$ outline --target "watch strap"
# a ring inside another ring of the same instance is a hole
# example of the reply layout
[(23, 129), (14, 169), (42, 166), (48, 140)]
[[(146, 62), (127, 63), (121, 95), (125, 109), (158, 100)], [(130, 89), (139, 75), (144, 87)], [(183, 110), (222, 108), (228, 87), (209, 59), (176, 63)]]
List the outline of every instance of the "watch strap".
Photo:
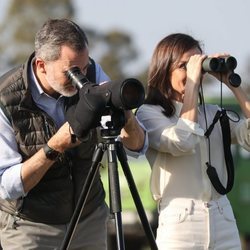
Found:
[(43, 148), (46, 158), (52, 160), (56, 160), (59, 156), (60, 154), (61, 153), (52, 148), (47, 145), (49, 144), (46, 144)]

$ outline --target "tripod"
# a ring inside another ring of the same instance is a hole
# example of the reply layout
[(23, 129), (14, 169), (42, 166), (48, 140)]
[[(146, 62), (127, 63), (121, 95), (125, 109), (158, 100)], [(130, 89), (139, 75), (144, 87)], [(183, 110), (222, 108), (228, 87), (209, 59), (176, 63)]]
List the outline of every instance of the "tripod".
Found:
[(123, 171), (128, 183), (136, 208), (145, 232), (152, 250), (157, 250), (157, 246), (155, 240), (151, 227), (148, 221), (134, 181), (128, 164), (126, 155), (125, 151), (121, 142), (114, 140), (119, 134), (119, 130), (107, 130), (103, 129), (105, 130), (101, 130), (101, 135), (106, 141), (98, 144), (93, 156), (92, 164), (85, 183), (82, 189), (80, 196), (73, 214), (67, 231), (63, 241), (60, 249), (64, 250), (68, 249), (81, 214), (87, 199), (87, 197), (91, 189), (92, 184), (95, 177), (98, 172), (99, 168), (105, 150), (107, 150), (108, 160), (109, 185), (110, 191), (110, 211), (114, 214), (116, 231), (117, 247), (118, 250), (124, 250), (125, 246), (123, 233), (121, 211), (121, 201), (120, 192), (119, 177), (117, 163), (117, 156), (121, 164)]

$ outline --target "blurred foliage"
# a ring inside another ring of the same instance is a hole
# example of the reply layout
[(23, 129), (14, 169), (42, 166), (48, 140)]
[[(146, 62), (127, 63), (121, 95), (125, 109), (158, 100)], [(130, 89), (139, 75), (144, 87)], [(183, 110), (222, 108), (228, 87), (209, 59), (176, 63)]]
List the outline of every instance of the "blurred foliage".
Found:
[[(1, 36), (0, 45), (0, 54), (1, 62), (0, 71), (4, 72), (8, 69), (20, 64), (24, 62), (29, 55), (33, 52), (34, 46), (34, 37), (37, 31), (47, 18), (68, 18), (74, 21), (74, 6), (72, 0), (21, 0), (11, 0), (9, 3), (9, 7), (6, 12), (5, 17), (0, 27)], [(112, 30), (106, 33), (101, 33), (87, 27), (82, 27), (86, 33), (89, 39), (90, 51), (90, 55), (94, 55), (94, 59), (97, 60), (112, 79), (122, 79), (128, 77), (130, 77), (127, 71), (129, 64), (137, 59), (138, 55), (130, 35), (117, 30)], [(144, 82), (146, 82), (145, 73), (143, 72), (136, 75), (132, 76)]]
[(137, 55), (137, 53), (133, 46), (131, 39), (127, 34), (122, 33), (118, 31), (113, 31), (103, 36), (103, 40), (107, 46), (107, 50), (104, 54), (100, 62), (104, 69), (105, 70), (111, 74), (114, 78), (114, 79), (119, 78), (123, 78), (125, 77), (124, 72), (121, 70), (126, 67), (127, 63), (136, 59)]
[(106, 33), (99, 32), (89, 29), (84, 28), (89, 39), (90, 51), (90, 55), (96, 55), (95, 58), (102, 66), (105, 72), (107, 72), (111, 79), (123, 79), (129, 77), (134, 77), (141, 81), (144, 85), (146, 81), (146, 75), (147, 69), (144, 69), (140, 72), (135, 74), (132, 70), (128, 70), (129, 66), (136, 61), (139, 55), (136, 49), (132, 39), (130, 35), (118, 30), (111, 30)]
[[(135, 159), (129, 156), (128, 161), (129, 167), (139, 195), (144, 207), (145, 211), (154, 211), (156, 208), (156, 203), (153, 199), (150, 190), (150, 179), (151, 169), (145, 157), (140, 157), (139, 159)], [(127, 211), (132, 211), (136, 212), (136, 207), (132, 195), (130, 188), (130, 184), (126, 178), (124, 174), (123, 169), (121, 166), (120, 162), (118, 162), (119, 181), (120, 187), (120, 192), (122, 204), (122, 208)], [(101, 174), (104, 187), (106, 191), (106, 201), (108, 205), (110, 202), (109, 184), (108, 175), (108, 164), (107, 159), (104, 158), (102, 163), (105, 168), (101, 169)]]
[(51, 18), (71, 18), (74, 12), (72, 2), (69, 0), (40, 0), (36, 1), (32, 0), (11, 0), (3, 21), (0, 27), (1, 36), (0, 45), (1, 61), (4, 62), (6, 68), (15, 65), (22, 63), (33, 50), (34, 46), (33, 44), (36, 31), (39, 29), (46, 19)]

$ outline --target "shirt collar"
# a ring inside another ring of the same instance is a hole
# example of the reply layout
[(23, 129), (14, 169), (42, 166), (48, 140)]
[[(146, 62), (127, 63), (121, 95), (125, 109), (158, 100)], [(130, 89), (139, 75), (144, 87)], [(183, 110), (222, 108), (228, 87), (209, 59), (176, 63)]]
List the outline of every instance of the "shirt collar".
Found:
[[(50, 98), (56, 99), (44, 92), (44, 91), (38, 81), (35, 75), (34, 70), (32, 66), (35, 59), (33, 58), (29, 67), (29, 72), (31, 83), (30, 85), (31, 89), (32, 96), (35, 101), (40, 99), (44, 95)], [(62, 95), (60, 95), (58, 99), (61, 99)]]

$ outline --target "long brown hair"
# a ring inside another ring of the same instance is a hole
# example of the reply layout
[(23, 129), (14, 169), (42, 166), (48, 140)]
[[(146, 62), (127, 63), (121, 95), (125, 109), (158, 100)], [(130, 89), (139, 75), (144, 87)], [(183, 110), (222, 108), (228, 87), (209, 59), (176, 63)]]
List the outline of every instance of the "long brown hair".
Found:
[(177, 65), (184, 53), (194, 48), (198, 48), (202, 53), (200, 42), (196, 40), (192, 37), (186, 34), (179, 33), (175, 33), (165, 37), (159, 42), (154, 51), (149, 69), (148, 78), (148, 83), (147, 96), (145, 100), (145, 104), (161, 105), (164, 109), (164, 114), (168, 117), (174, 115), (175, 109), (173, 103), (173, 90), (172, 85), (170, 81), (171, 72)]

